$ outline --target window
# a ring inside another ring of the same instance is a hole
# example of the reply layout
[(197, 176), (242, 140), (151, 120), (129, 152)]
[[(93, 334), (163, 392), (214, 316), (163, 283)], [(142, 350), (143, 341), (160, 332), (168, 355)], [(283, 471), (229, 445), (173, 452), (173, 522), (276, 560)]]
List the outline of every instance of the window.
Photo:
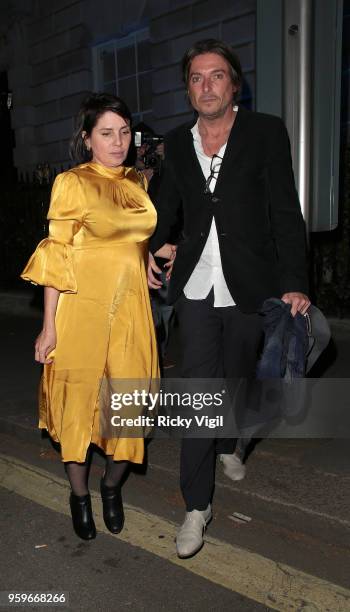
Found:
[(94, 62), (95, 90), (108, 92), (121, 97), (127, 104), (133, 116), (135, 122), (145, 121), (152, 111), (151, 60), (151, 47), (148, 29), (133, 33), (125, 38), (114, 40), (94, 47)]

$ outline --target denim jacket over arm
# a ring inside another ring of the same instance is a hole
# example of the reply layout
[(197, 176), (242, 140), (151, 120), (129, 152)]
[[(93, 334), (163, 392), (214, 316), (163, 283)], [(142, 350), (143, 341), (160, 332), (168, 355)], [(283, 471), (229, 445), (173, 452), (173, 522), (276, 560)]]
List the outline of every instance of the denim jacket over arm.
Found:
[(263, 327), (265, 336), (262, 354), (257, 367), (257, 378), (261, 380), (266, 379), (283, 378), (287, 382), (295, 378), (301, 378), (305, 376), (306, 370), (306, 362), (309, 345), (308, 338), (307, 322), (305, 317), (298, 312), (294, 318), (291, 314), (291, 305), (286, 303), (279, 299), (275, 298), (270, 298), (264, 301), (261, 313), (264, 317)]

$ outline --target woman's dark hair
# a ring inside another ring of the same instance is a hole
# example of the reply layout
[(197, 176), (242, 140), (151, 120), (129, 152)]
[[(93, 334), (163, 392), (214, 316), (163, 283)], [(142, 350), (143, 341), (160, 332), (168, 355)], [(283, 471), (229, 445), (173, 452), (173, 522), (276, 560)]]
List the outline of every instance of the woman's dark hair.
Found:
[(182, 59), (182, 73), (184, 81), (187, 87), (188, 85), (191, 63), (196, 56), (208, 53), (216, 53), (225, 59), (231, 67), (231, 73), (232, 81), (238, 89), (235, 95), (236, 98), (241, 89), (242, 83), (242, 70), (239, 58), (233, 51), (231, 47), (222, 41), (215, 39), (205, 39), (197, 42), (187, 50)]
[[(70, 143), (69, 150), (71, 158), (78, 163), (83, 163), (92, 160), (92, 152), (87, 149), (84, 138), (90, 135), (98, 120), (105, 112), (111, 111), (123, 118), (131, 127), (131, 114), (126, 104), (119, 97), (106, 93), (90, 93), (83, 101), (77, 116), (75, 129)], [(82, 136), (82, 132), (86, 132), (86, 136)]]

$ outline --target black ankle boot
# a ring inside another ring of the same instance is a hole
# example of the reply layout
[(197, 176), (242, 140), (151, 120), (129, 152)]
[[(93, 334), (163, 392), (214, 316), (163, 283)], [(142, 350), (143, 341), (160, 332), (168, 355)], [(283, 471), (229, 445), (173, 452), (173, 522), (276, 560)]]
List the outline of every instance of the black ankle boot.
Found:
[(103, 516), (105, 524), (108, 530), (114, 534), (120, 533), (122, 531), (124, 524), (124, 517), (123, 504), (121, 494), (121, 489), (119, 485), (112, 487), (108, 487), (104, 484), (103, 479), (101, 479), (100, 486), (101, 495), (103, 506)]
[(92, 513), (91, 500), (90, 494), (82, 496), (77, 496), (71, 493), (70, 498), (70, 505), (73, 524), (73, 527), (77, 535), (84, 540), (90, 540), (96, 538), (96, 529)]

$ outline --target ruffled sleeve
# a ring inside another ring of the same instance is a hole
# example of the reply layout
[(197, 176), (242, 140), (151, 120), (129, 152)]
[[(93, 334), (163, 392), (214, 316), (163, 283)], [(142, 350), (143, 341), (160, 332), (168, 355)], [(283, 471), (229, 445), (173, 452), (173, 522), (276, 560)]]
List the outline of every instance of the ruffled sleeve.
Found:
[(74, 270), (74, 262), (73, 239), (83, 224), (82, 201), (79, 179), (71, 170), (57, 176), (53, 185), (48, 216), (49, 222), (49, 236), (40, 242), (27, 264), (20, 277), (32, 283), (56, 288), (60, 292), (74, 293), (78, 291)]

